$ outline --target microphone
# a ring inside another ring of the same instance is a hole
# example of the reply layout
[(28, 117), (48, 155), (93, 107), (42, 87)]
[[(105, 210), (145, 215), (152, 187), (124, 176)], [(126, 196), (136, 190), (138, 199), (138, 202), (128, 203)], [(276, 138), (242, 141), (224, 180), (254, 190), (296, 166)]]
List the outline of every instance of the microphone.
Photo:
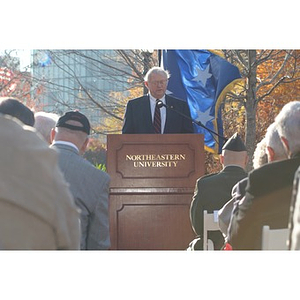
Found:
[(163, 108), (161, 107), (165, 106), (163, 102), (160, 100), (156, 100), (156, 106), (157, 104), (158, 108)]
[(156, 103), (159, 108), (166, 107), (167, 109), (171, 109), (173, 110), (180, 115), (188, 119), (194, 123), (195, 124), (207, 130), (212, 136), (215, 139), (213, 135), (215, 135), (224, 140), (224, 144), (228, 139), (223, 136), (220, 135), (214, 131), (210, 129), (203, 124), (199, 121), (197, 121), (188, 116), (177, 110), (172, 106), (167, 105), (165, 104), (160, 100), (156, 100)]
[[(156, 102), (158, 107), (160, 108), (164, 107), (168, 108), (173, 109), (176, 111), (173, 106), (169, 106), (165, 104), (160, 100), (157, 100)], [(185, 117), (187, 117), (186, 115)]]

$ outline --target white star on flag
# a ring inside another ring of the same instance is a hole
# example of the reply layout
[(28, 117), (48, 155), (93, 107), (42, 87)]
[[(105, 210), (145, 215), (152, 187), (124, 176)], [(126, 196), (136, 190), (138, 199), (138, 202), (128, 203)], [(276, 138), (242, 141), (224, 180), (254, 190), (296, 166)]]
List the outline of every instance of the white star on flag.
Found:
[(208, 65), (205, 70), (202, 70), (198, 67), (196, 67), (197, 72), (197, 76), (191, 80), (195, 81), (199, 82), (200, 80), (205, 88), (207, 80), (208, 79), (213, 75), (210, 73), (209, 72), (209, 65)]
[(205, 112), (197, 111), (197, 113), (198, 117), (197, 117), (196, 121), (200, 122), (204, 125), (206, 126), (206, 124), (210, 121), (214, 119), (214, 117), (213, 117), (209, 114), (210, 108), (208, 108)]

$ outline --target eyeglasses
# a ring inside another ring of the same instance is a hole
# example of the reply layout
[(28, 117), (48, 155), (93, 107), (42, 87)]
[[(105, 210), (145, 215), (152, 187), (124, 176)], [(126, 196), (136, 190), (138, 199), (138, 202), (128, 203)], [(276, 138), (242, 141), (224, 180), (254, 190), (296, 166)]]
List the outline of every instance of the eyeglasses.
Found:
[(161, 85), (166, 85), (168, 81), (169, 80), (162, 80), (158, 81), (151, 81), (150, 83), (156, 86)]

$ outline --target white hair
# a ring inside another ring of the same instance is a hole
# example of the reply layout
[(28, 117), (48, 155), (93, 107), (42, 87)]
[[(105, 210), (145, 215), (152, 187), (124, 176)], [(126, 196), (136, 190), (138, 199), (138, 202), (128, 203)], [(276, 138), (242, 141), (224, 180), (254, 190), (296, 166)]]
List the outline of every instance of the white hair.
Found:
[(277, 130), (278, 124), (275, 122), (268, 126), (265, 136), (266, 142), (266, 147), (271, 147), (274, 151), (275, 156), (275, 160), (277, 160), (286, 159), (287, 157), (285, 149), (278, 132), (278, 128)]
[(151, 75), (156, 74), (160, 74), (166, 77), (166, 79), (169, 79), (170, 78), (170, 74), (169, 71), (162, 69), (164, 68), (158, 67), (152, 67), (146, 74), (144, 78), (145, 81), (148, 82), (151, 76)]
[(254, 169), (258, 168), (259, 167), (268, 162), (268, 159), (266, 151), (266, 138), (264, 138), (258, 143), (257, 144), (253, 155), (253, 159), (252, 161)]
[(300, 152), (300, 101), (293, 101), (286, 104), (282, 109), (278, 115), (276, 116), (275, 121), (278, 124), (277, 129), (280, 136), (286, 138), (288, 142), (291, 155), (295, 154)]
[(37, 112), (34, 114), (35, 120), (34, 128), (44, 137), (44, 139), (49, 143), (51, 143), (50, 139), (51, 129), (55, 127), (57, 120), (58, 122), (59, 117), (60, 116), (54, 113), (42, 112)]

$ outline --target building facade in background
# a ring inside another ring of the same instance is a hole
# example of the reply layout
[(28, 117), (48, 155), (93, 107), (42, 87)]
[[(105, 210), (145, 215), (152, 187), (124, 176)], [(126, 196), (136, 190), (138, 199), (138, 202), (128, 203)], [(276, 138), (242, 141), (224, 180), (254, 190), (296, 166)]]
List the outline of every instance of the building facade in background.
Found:
[(126, 94), (129, 87), (129, 82), (128, 78), (131, 73), (129, 66), (126, 66), (114, 50), (32, 50), (32, 74), (39, 82), (42, 78), (43, 92), (39, 97), (39, 104), (44, 111), (62, 114), (66, 111), (77, 109), (89, 117), (92, 125), (97, 126), (101, 125), (108, 112), (112, 111), (118, 104), (118, 99), (114, 98), (113, 93), (117, 92)]

